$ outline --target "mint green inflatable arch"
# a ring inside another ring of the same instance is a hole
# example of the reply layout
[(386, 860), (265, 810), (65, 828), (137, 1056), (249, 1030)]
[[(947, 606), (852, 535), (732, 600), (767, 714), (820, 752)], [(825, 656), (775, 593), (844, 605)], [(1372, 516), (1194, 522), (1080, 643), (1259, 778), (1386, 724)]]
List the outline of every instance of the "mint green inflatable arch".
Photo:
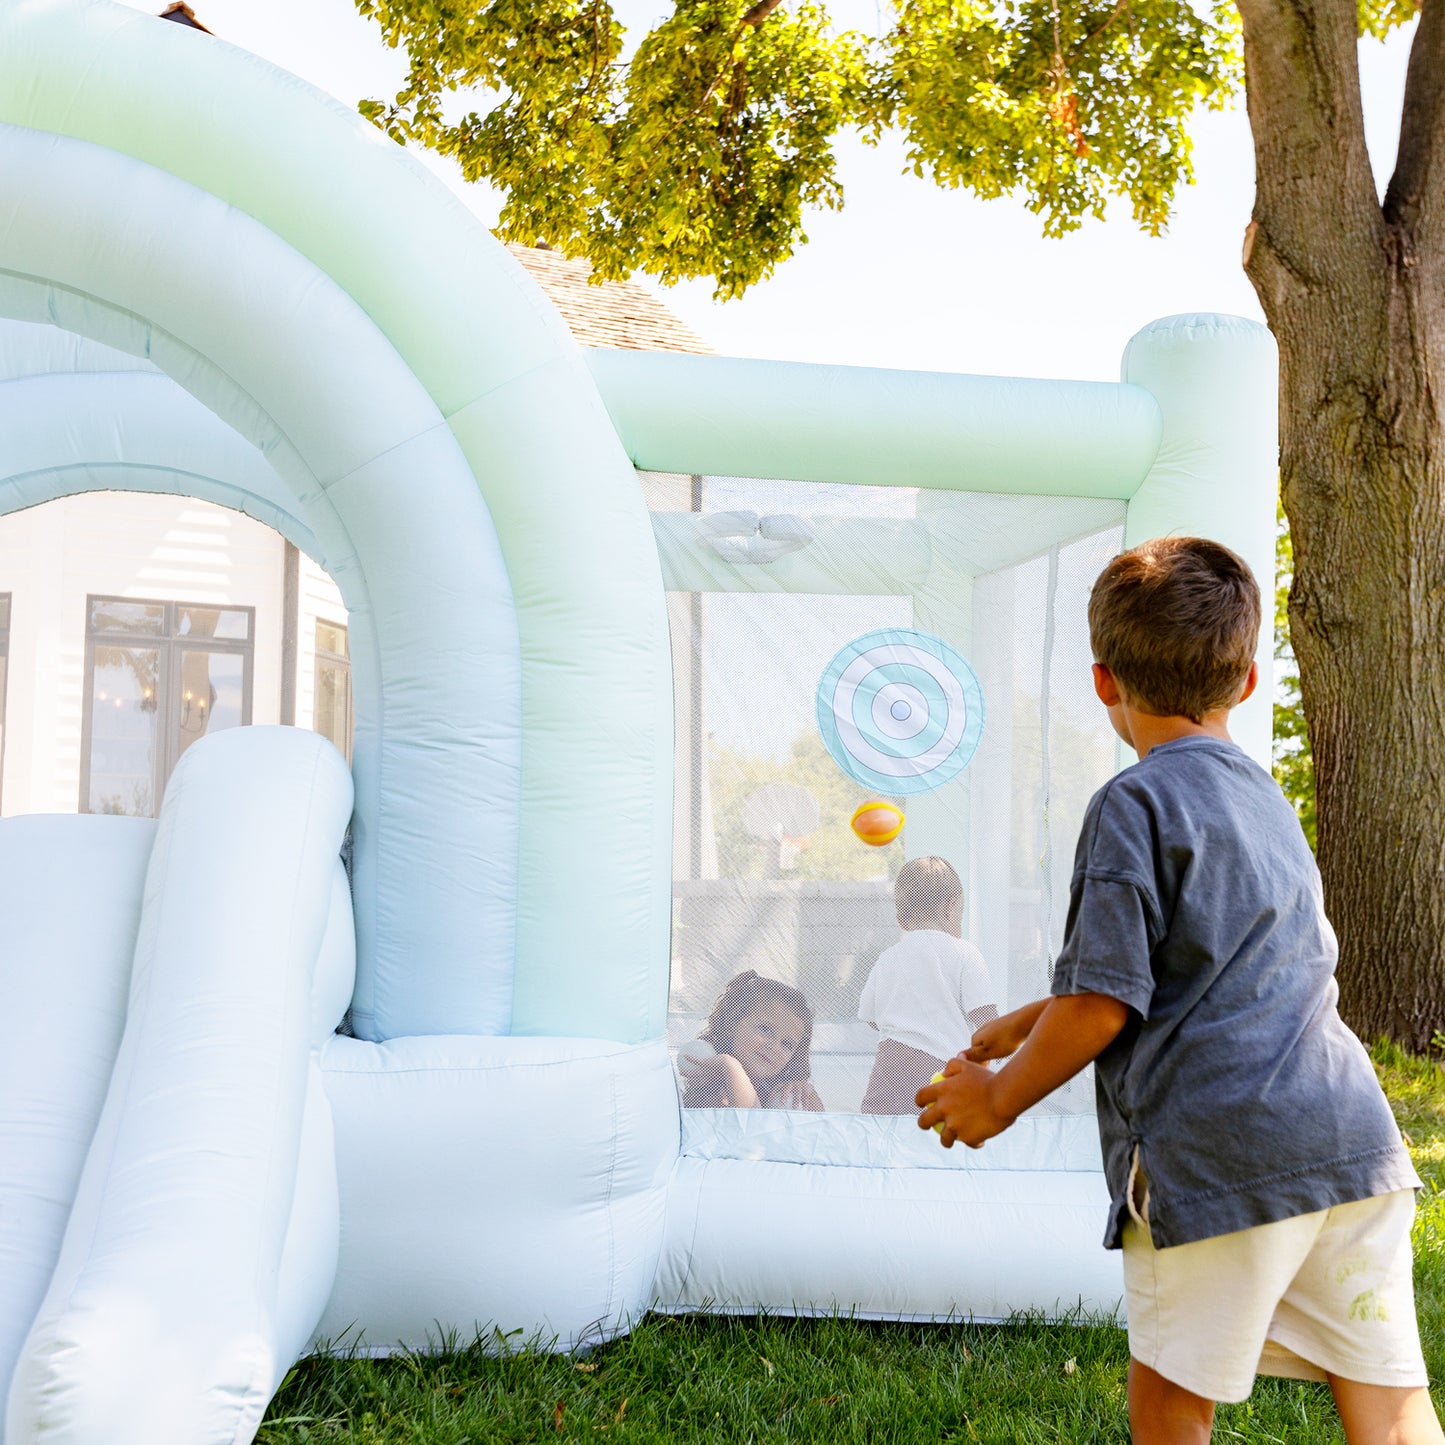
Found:
[(312, 531), (297, 517), (295, 498), (258, 451), (194, 398), (144, 360), (39, 323), (0, 321), (0, 490), (8, 510), (40, 504), (60, 496), (101, 489), (201, 496), (261, 521), (319, 561), (321, 549)]
[[(54, 326), (151, 361), (263, 453), (363, 627), (358, 672), (356, 879), (359, 974), (355, 1019), (365, 1037), (444, 1032), (573, 1034), (635, 1040), (659, 1035), (665, 1008), (671, 726), (667, 644), (657, 558), (636, 483), (577, 349), (549, 305), (506, 253), (422, 167), (353, 114), (250, 54), (103, 0), (19, 0), (0, 12), (0, 315)], [(13, 488), (0, 493), (0, 508), (27, 504)]]

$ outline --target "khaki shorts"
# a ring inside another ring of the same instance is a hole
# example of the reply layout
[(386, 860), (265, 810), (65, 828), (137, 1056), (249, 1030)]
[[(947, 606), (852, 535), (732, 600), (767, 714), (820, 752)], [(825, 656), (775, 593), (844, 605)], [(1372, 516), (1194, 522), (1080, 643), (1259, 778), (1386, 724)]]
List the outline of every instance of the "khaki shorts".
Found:
[(1428, 1384), (1414, 1307), (1410, 1232), (1414, 1213), (1414, 1191), (1405, 1190), (1185, 1245), (1155, 1250), (1147, 1228), (1147, 1187), (1131, 1188), (1131, 1215), (1122, 1237), (1130, 1355), (1178, 1386), (1211, 1400), (1236, 1403), (1249, 1397), (1257, 1373), (1321, 1381), (1331, 1375), (1375, 1386), (1412, 1387)]

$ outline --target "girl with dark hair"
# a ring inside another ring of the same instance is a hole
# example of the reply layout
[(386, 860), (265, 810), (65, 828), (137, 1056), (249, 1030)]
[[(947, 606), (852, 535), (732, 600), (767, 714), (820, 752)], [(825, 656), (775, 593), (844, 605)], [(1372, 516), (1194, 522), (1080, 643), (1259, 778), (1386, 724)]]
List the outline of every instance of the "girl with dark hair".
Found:
[(812, 1013), (801, 991), (749, 969), (732, 979), (717, 1002), (697, 1043), (679, 1051), (678, 1066), (685, 1083), (684, 1108), (777, 1108), (819, 1111), (825, 1107), (810, 1082)]

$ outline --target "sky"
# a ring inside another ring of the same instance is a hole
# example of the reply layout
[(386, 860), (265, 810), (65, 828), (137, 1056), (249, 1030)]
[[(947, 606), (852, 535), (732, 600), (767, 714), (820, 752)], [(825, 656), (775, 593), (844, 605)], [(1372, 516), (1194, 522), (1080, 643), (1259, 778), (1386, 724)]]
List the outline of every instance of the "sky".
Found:
[[(986, 202), (905, 173), (902, 144), (894, 138), (875, 148), (847, 138), (838, 147), (846, 207), (807, 218), (809, 245), (739, 300), (716, 303), (706, 280), (663, 289), (640, 277), (670, 309), (724, 354), (909, 369), (1113, 381), (1128, 337), (1158, 316), (1212, 310), (1263, 319), (1241, 265), (1239, 252), (1253, 197), (1253, 160), (1242, 98), (1234, 111), (1199, 114), (1194, 127), (1196, 183), (1179, 195), (1167, 236), (1151, 239), (1135, 227), (1125, 207), (1059, 241), (1042, 238), (1039, 220), (1012, 198)], [(374, 24), (359, 17), (352, 0), (190, 0), (198, 18), (217, 34), (303, 77), (347, 104), (393, 92), (405, 70), (403, 58), (385, 47)], [(1361, 43), (1361, 67), (1368, 139), (1381, 190), (1393, 164), (1410, 31)], [(495, 192), (463, 182), (449, 161), (420, 156), (489, 225), (499, 210)], [(884, 0), (832, 0), (829, 10), (838, 24), (876, 33)], [(613, 0), (624, 24), (642, 24), (665, 13), (664, 0)], [(122, 0), (136, 9), (158, 11), (163, 0)]]

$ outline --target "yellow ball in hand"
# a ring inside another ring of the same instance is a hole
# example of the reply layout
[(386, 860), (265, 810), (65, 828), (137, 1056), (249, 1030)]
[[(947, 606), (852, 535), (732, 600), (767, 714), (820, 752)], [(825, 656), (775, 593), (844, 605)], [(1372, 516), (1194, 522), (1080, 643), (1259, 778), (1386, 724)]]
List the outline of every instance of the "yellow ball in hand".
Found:
[[(944, 1072), (938, 1072), (933, 1075), (930, 1082), (935, 1084), (942, 1082), (945, 1078)], [(944, 1124), (941, 1120), (933, 1126), (934, 1131), (941, 1135), (944, 1128)]]

